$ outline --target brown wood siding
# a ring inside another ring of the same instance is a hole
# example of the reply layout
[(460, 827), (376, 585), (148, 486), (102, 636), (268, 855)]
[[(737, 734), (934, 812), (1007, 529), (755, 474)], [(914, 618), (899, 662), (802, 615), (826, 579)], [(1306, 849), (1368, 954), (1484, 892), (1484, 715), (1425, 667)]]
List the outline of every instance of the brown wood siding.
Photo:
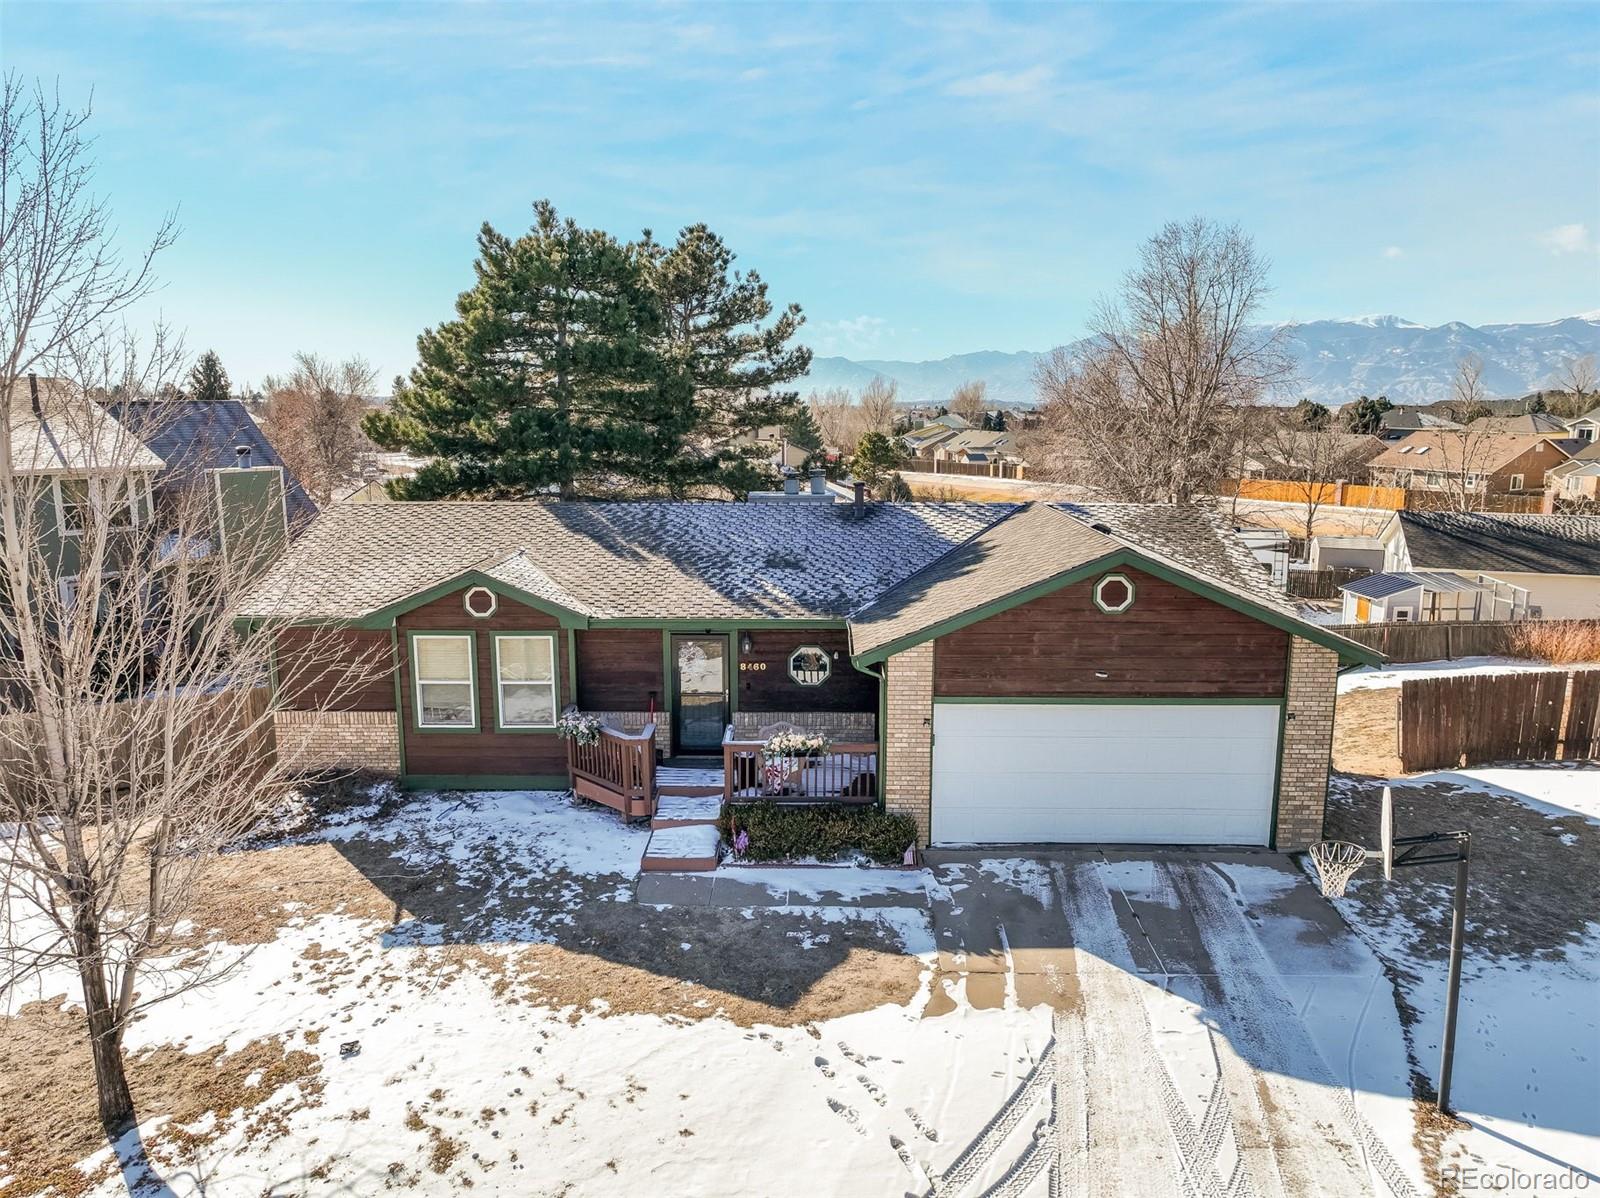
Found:
[[(735, 647), (738, 659), (738, 707), (742, 711), (876, 712), (878, 704), (878, 679), (851, 666), (845, 629), (796, 629), (750, 630), (751, 652), (745, 653), (737, 647), (742, 633), (735, 636)], [(803, 686), (790, 679), (786, 663), (794, 650), (804, 645), (816, 645), (835, 657), (829, 677), (818, 686)]]
[(659, 629), (595, 629), (576, 632), (578, 665), (578, 707), (590, 711), (645, 711), (650, 693), (654, 692), (658, 712), (669, 708), (669, 699), (663, 683), (663, 659), (662, 634)]
[(390, 633), (386, 631), (338, 630), (286, 628), (277, 633), (274, 649), (274, 664), (280, 699), (286, 708), (298, 710), (393, 711), (395, 706)]
[(938, 638), (935, 651), (934, 695), (1007, 698), (1040, 697), (1280, 697), (1284, 694), (1289, 637), (1285, 632), (1153, 576), (1130, 568), (1119, 570), (1136, 584), (1136, 602), (1122, 615), (1102, 614), (1092, 601), (1093, 579), (1074, 584)]
[[(462, 589), (397, 617), (402, 657), (401, 719), (407, 775), (556, 775), (567, 773), (566, 743), (552, 732), (497, 732), (492, 639), (493, 633), (548, 632), (555, 636), (559, 666), (558, 706), (571, 702), (571, 673), (566, 634), (554, 617), (502, 596), (494, 615), (479, 620), (465, 613)], [(479, 729), (475, 732), (417, 730), (413, 714), (414, 691), (408, 633), (430, 631), (470, 632), (474, 634), (477, 663), (477, 698)]]

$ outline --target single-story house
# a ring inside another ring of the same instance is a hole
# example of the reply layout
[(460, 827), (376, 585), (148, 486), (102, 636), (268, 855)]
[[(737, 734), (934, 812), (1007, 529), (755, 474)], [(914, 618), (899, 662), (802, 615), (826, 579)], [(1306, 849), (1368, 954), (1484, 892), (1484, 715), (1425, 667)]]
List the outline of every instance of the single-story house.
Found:
[[(323, 513), (236, 609), (240, 621), (277, 627), (278, 745), (305, 763), (387, 769), (413, 787), (569, 787), (633, 816), (654, 814), (662, 787), (691, 779), (729, 801), (752, 796), (873, 802), (915, 818), (921, 843), (1120, 842), (1304, 846), (1321, 835), (1338, 668), (1382, 656), (1300, 616), (1214, 511), (1156, 505), (933, 503), (814, 504), (441, 502), (334, 506)], [(789, 727), (828, 736), (831, 747), (790, 786), (763, 747), (767, 735)], [(330, 706), (325, 665), (301, 666), (318, 638), (330, 638), (342, 663), (370, 662), (371, 672)], [(560, 738), (556, 719), (569, 706), (603, 718), (602, 752)]]
[(1387, 441), (1399, 441), (1417, 431), (1430, 430), (1450, 430), (1462, 428), (1460, 424), (1437, 414), (1412, 407), (1398, 406), (1382, 413), (1380, 429), (1377, 434), (1380, 439)]
[(1482, 576), (1476, 581), (1445, 571), (1397, 571), (1370, 574), (1342, 586), (1342, 622), (1349, 624), (1363, 623), (1465, 621), (1520, 618), (1526, 611), (1526, 590), (1519, 593)]
[(1383, 542), (1376, 537), (1362, 536), (1317, 535), (1311, 539), (1308, 554), (1309, 565), (1315, 570), (1336, 569), (1366, 569), (1376, 571), (1383, 569), (1385, 553)]
[(977, 430), (959, 431), (934, 445), (931, 453), (935, 460), (968, 463), (986, 463), (999, 460), (1016, 460), (1010, 450), (1012, 439), (1011, 433)]
[(1528, 494), (1544, 491), (1546, 474), (1581, 448), (1578, 442), (1534, 433), (1484, 433), (1471, 428), (1459, 431), (1420, 431), (1392, 445), (1367, 464), (1374, 485), (1433, 491), (1467, 491), (1486, 494)]
[(1600, 617), (1600, 516), (1401, 511), (1394, 514), (1378, 536), (1385, 546), (1384, 568), (1389, 571), (1448, 571), (1475, 581), (1482, 575), (1507, 587), (1526, 591), (1527, 614), (1535, 618), (1576, 619)]
[(902, 435), (901, 444), (910, 455), (920, 457), (931, 457), (937, 447), (959, 434), (970, 430), (971, 426), (965, 419), (952, 413), (948, 413), (931, 421), (925, 425)]
[(1486, 415), (1469, 422), (1467, 427), (1475, 432), (1517, 435), (1538, 435), (1563, 440), (1571, 435), (1568, 422), (1550, 412), (1545, 411), (1500, 416)]

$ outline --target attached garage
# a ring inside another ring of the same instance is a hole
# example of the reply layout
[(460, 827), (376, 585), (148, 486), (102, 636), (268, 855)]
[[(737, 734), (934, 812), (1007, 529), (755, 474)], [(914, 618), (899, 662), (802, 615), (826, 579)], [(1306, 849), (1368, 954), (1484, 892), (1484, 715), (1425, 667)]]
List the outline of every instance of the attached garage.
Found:
[(994, 843), (1133, 843), (1263, 845), (1270, 843), (1281, 706), (1276, 703), (934, 703), (931, 841), (937, 844)]

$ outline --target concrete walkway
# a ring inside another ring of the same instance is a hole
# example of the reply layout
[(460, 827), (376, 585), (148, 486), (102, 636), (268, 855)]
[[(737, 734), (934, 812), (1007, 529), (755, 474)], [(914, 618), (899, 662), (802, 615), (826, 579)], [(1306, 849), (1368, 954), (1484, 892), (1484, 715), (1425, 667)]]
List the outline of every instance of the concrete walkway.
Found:
[(652, 905), (742, 909), (756, 907), (928, 908), (930, 875), (925, 870), (863, 868), (850, 866), (788, 867), (724, 866), (704, 873), (641, 873), (636, 884), (635, 901)]

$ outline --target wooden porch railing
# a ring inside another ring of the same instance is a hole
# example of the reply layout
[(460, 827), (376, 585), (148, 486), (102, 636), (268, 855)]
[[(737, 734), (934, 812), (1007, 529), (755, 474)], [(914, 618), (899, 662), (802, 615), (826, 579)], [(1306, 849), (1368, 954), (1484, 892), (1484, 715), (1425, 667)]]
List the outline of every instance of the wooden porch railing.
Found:
[(595, 743), (586, 746), (568, 739), (568, 759), (575, 792), (582, 797), (614, 807), (629, 817), (653, 815), (655, 791), (655, 767), (654, 724), (648, 724), (640, 732), (632, 733), (604, 727)]
[(784, 802), (846, 801), (863, 803), (875, 801), (878, 795), (878, 742), (833, 742), (827, 753), (811, 758), (768, 757), (764, 741), (736, 741), (730, 726), (723, 745), (725, 802), (769, 800)]

